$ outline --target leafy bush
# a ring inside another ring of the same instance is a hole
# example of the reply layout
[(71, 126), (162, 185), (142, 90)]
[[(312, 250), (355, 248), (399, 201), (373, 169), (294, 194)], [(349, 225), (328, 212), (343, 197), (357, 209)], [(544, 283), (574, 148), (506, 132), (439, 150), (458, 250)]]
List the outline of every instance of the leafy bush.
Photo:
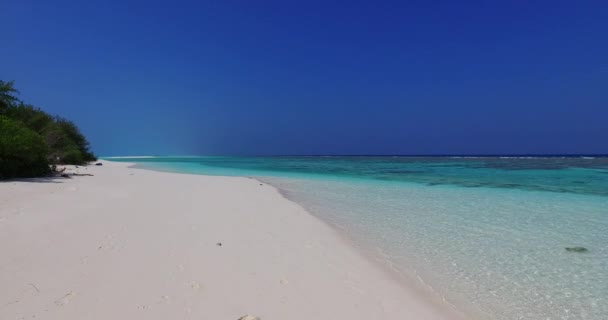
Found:
[(5, 112), (6, 116), (14, 120), (20, 121), (29, 128), (35, 131), (40, 134), (46, 128), (54, 124), (54, 118), (49, 114), (31, 105), (21, 103), (10, 108)]
[[(61, 118), (57, 117), (56, 122), (59, 127), (62, 131), (67, 137), (75, 146), (80, 154), (80, 162), (88, 162), (97, 160), (93, 153), (89, 149), (89, 143), (76, 125), (72, 122), (66, 119)], [(69, 163), (78, 164), (73, 162), (68, 162), (68, 160), (64, 159), (65, 163)], [(69, 149), (71, 155), (73, 150)], [(69, 158), (72, 159), (77, 159), (75, 158)]]
[(19, 100), (15, 96), (18, 92), (14, 87), (14, 82), (12, 81), (7, 82), (0, 80), (0, 115), (4, 113), (14, 104)]
[(59, 156), (60, 158), (62, 163), (67, 164), (80, 164), (85, 163), (84, 158), (83, 160), (83, 155), (78, 149), (74, 148), (66, 150)]
[(40, 176), (49, 173), (49, 163), (47, 157), (48, 149), (43, 138), (34, 131), (28, 128), (20, 122), (10, 119), (5, 116), (0, 116), (0, 179), (4, 179), (18, 177), (31, 177)]
[(0, 179), (16, 177), (27, 177), (43, 175), (49, 172), (48, 164), (81, 164), (97, 160), (90, 150), (88, 141), (73, 122), (60, 117), (55, 117), (34, 106), (23, 103), (16, 96), (19, 92), (15, 89), (12, 81), (7, 82), (0, 80), (0, 115), (2, 122), (0, 128)]

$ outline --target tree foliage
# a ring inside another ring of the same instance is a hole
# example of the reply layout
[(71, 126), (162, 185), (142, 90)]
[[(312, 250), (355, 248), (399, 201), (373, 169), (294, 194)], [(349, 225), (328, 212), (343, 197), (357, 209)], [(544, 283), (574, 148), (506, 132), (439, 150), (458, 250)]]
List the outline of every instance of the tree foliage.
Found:
[(14, 95), (19, 93), (14, 87), (14, 81), (7, 82), (0, 80), (0, 114), (4, 113), (11, 106), (20, 100)]
[[(13, 82), (0, 81), (0, 117), (2, 117), (2, 128), (0, 132), (0, 138), (2, 142), (0, 153), (0, 179), (12, 177), (19, 177), (34, 176), (47, 173), (49, 164), (83, 164), (97, 159), (90, 150), (89, 142), (74, 123), (64, 118), (57, 116), (53, 116), (38, 108), (20, 101), (15, 95), (19, 93), (14, 87)], [(40, 152), (42, 152), (44, 161), (40, 161)], [(23, 165), (16, 165), (20, 160)], [(42, 142), (43, 149), (39, 144)]]
[(89, 149), (89, 143), (85, 137), (80, 131), (78, 127), (71, 121), (63, 118), (57, 117), (56, 122), (61, 130), (74, 145), (72, 148), (75, 147), (77, 152), (80, 153), (81, 161), (87, 162), (96, 160), (96, 158), (93, 154)]
[(22, 122), (24, 125), (40, 134), (45, 128), (53, 125), (54, 120), (52, 116), (41, 110), (31, 105), (20, 103), (7, 109), (5, 113), (8, 118)]
[(43, 175), (49, 173), (49, 163), (47, 158), (48, 150), (43, 138), (38, 134), (21, 123), (10, 119), (5, 116), (0, 116), (0, 179), (4, 179), (18, 177), (33, 177)]

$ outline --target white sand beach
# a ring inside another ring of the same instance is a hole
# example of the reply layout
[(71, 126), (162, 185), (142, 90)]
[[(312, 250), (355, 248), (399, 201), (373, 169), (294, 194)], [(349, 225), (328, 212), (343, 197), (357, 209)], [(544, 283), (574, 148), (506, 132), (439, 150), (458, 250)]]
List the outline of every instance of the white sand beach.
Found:
[(193, 319), (234, 320), (248, 314), (264, 320), (379, 319), (451, 319), (460, 318), (451, 309), (394, 279), (379, 266), (361, 254), (331, 228), (294, 203), (284, 198), (273, 187), (248, 178), (218, 177), (165, 173), (129, 168), (129, 164), (103, 161), (104, 166), (89, 166), (71, 170), (94, 175), (63, 178), (0, 182), (0, 319), (60, 319), (64, 320), (103, 319)]

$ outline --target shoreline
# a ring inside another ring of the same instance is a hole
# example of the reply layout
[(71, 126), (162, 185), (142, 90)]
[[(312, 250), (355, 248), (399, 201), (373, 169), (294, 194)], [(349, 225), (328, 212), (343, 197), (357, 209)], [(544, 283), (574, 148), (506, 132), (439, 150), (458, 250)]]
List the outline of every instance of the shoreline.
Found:
[[(214, 177), (235, 178), (251, 179), (271, 186), (280, 197), (296, 205), (312, 217), (320, 222), (329, 228), (348, 246), (354, 250), (363, 258), (375, 264), (381, 272), (398, 283), (406, 290), (412, 290), (417, 294), (421, 295), (424, 300), (441, 309), (447, 309), (447, 313), (454, 319), (481, 319), (489, 316), (470, 305), (466, 305), (466, 301), (460, 301), (465, 305), (460, 305), (461, 308), (447, 300), (441, 293), (441, 292), (425, 281), (417, 270), (413, 268), (400, 268), (388, 259), (383, 257), (386, 255), (380, 248), (370, 245), (367, 246), (359, 242), (341, 226), (314, 213), (304, 205), (288, 196), (287, 192), (271, 182), (251, 176), (239, 176), (211, 175), (187, 173), (178, 171), (165, 170), (161, 168), (153, 168), (140, 165), (136, 163), (131, 163), (129, 168), (175, 174), (194, 175)], [(148, 156), (143, 156), (140, 158), (145, 158)], [(110, 157), (113, 158), (122, 158), (120, 157)]]
[[(325, 219), (312, 211), (305, 206), (289, 196), (286, 191), (266, 180), (246, 175), (240, 176), (214, 175), (196, 174), (169, 170), (162, 168), (154, 168), (141, 165), (137, 163), (131, 163), (130, 168), (141, 170), (146, 170), (165, 173), (216, 177), (237, 178), (242, 178), (251, 179), (271, 186), (280, 197), (298, 206), (312, 217), (331, 229), (338, 237), (350, 247), (360, 254), (362, 258), (372, 262), (384, 273), (390, 278), (395, 280), (406, 290), (413, 290), (419, 294), (426, 300), (442, 308), (447, 308), (448, 312), (459, 319), (482, 319), (489, 316), (465, 301), (460, 301), (460, 305), (452, 303), (446, 299), (440, 291), (434, 288), (432, 284), (425, 281), (418, 270), (414, 268), (403, 268), (396, 265), (386, 257), (386, 253), (381, 248), (371, 245), (366, 245), (357, 240), (343, 227), (331, 220)], [(123, 157), (104, 157), (107, 159)], [(145, 156), (134, 158), (145, 158)]]
[[(401, 284), (407, 290), (413, 290), (420, 294), (426, 299), (442, 308), (448, 308), (451, 313), (459, 319), (478, 319), (482, 316), (471, 316), (479, 312), (470, 307), (461, 309), (456, 305), (451, 303), (436, 289), (429, 283), (425, 281), (416, 268), (402, 268), (394, 264), (390, 259), (386, 258), (387, 254), (379, 247), (371, 245), (366, 245), (357, 240), (343, 227), (329, 220), (325, 220), (314, 213), (301, 204), (287, 196), (280, 188), (273, 186), (282, 197), (289, 201), (293, 202), (299, 206), (313, 217), (325, 224), (330, 228), (345, 242), (360, 254), (364, 258), (376, 264), (380, 270), (390, 278)], [(468, 313), (464, 313), (462, 309), (467, 309)]]
[[(351, 234), (346, 231), (343, 227), (329, 220), (324, 219), (308, 209), (302, 204), (288, 196), (287, 192), (274, 184), (265, 180), (250, 176), (233, 176), (215, 175), (195, 174), (178, 171), (165, 170), (161, 168), (152, 168), (144, 166), (140, 166), (136, 163), (132, 163), (130, 167), (134, 169), (176, 174), (196, 175), (216, 177), (252, 179), (259, 182), (271, 186), (280, 197), (298, 206), (313, 218), (319, 221), (329, 228), (344, 242), (358, 253), (362, 258), (372, 262), (388, 277), (399, 283), (406, 290), (412, 290), (421, 295), (424, 300), (442, 309), (447, 308), (447, 311), (453, 319), (480, 319), (484, 317), (481, 311), (475, 309), (472, 305), (465, 308), (458, 308), (457, 305), (450, 302), (437, 290), (429, 283), (422, 278), (418, 270), (411, 268), (404, 269), (397, 266), (389, 260), (382, 257), (386, 255), (383, 251), (378, 253), (379, 248), (371, 245), (366, 246), (356, 241)], [(110, 157), (113, 158), (122, 158), (120, 157)], [(466, 314), (463, 310), (467, 310)]]
[(387, 254), (383, 252), (378, 252), (380, 248), (373, 246), (365, 246), (356, 241), (353, 236), (346, 231), (343, 227), (324, 219), (313, 213), (303, 205), (292, 199), (280, 188), (262, 180), (252, 177), (246, 177), (272, 186), (279, 195), (284, 199), (295, 204), (307, 213), (313, 218), (319, 221), (328, 227), (345, 243), (359, 254), (362, 258), (372, 262), (378, 267), (381, 272), (398, 283), (406, 290), (411, 290), (421, 295), (423, 299), (440, 308), (447, 308), (449, 313), (456, 319), (471, 319), (469, 314), (465, 315), (458, 307), (447, 300), (430, 284), (425, 282), (416, 269), (406, 270), (402, 269), (396, 266), (389, 260), (381, 257)]
[(36, 315), (52, 319), (98, 319), (140, 317), (164, 319), (168, 317), (191, 319), (237, 319), (247, 313), (263, 319), (393, 319), (397, 318), (428, 319), (462, 319), (455, 311), (429, 300), (414, 288), (408, 288), (394, 279), (374, 261), (366, 257), (328, 224), (281, 194), (280, 190), (257, 180), (244, 177), (222, 177), (162, 172), (131, 167), (131, 163), (103, 161), (103, 167), (90, 166), (77, 169), (95, 175), (44, 183), (18, 181), (0, 182), (0, 250), (5, 253), (0, 259), (0, 277), (7, 285), (0, 289), (0, 318), (14, 318)]

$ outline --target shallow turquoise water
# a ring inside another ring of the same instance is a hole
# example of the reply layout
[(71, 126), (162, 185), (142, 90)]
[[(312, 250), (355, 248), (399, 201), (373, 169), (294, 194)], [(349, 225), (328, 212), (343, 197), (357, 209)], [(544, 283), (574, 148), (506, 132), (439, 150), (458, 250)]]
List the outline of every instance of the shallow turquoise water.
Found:
[[(301, 204), (314, 214), (342, 230), (363, 248), (372, 250), (398, 271), (418, 277), (437, 294), (466, 312), (488, 319), (608, 319), (608, 158), (459, 158), (347, 157), (275, 157), (267, 158), (189, 157), (178, 158), (119, 159), (152, 169), (201, 174), (255, 176), (278, 187), (288, 197)], [(584, 253), (572, 253), (564, 249), (571, 246), (584, 246), (590, 250)]]

